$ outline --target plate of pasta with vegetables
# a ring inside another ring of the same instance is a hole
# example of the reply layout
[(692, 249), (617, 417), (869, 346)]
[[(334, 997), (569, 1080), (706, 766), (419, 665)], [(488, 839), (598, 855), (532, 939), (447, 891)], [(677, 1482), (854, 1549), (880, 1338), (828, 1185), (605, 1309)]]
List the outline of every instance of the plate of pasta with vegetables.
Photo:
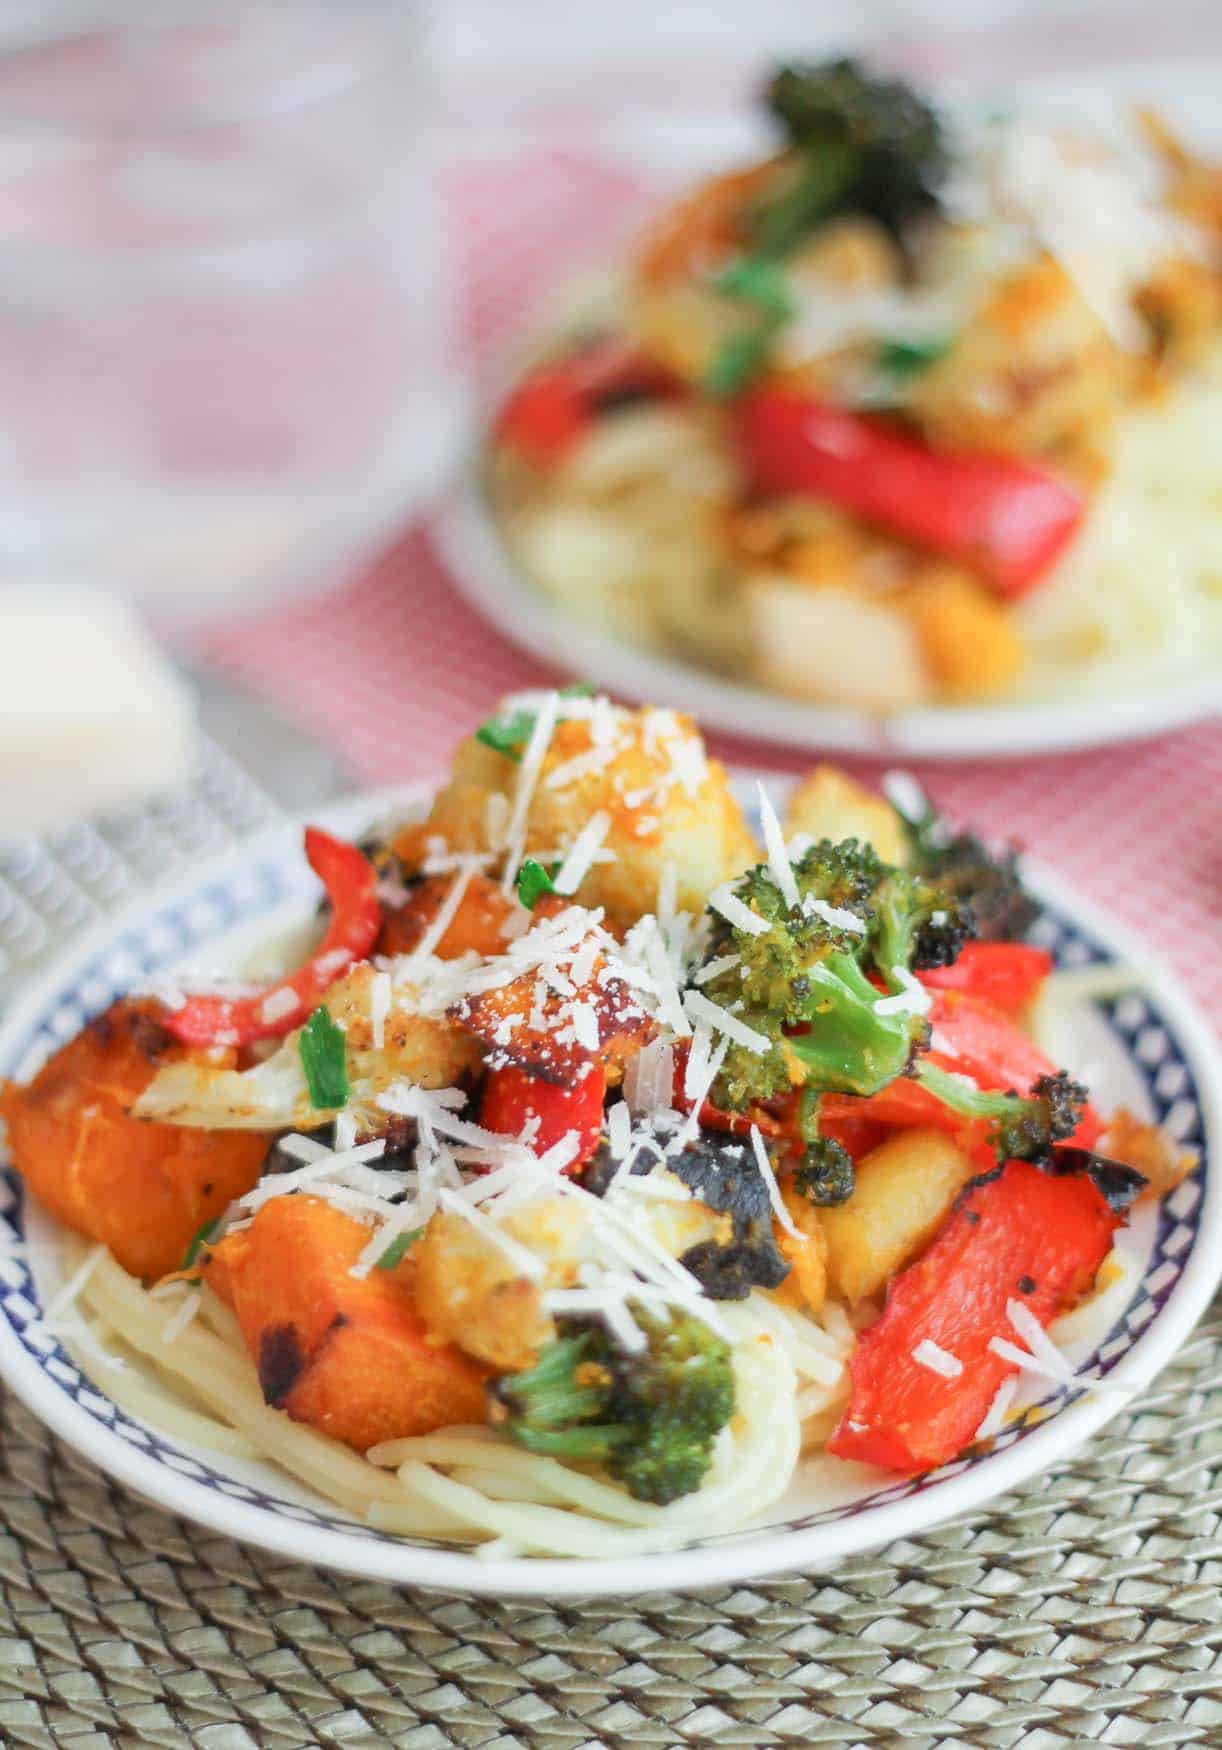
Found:
[(1010, 108), (939, 99), (851, 60), (778, 67), (761, 91), (760, 121), (730, 165), (665, 198), (608, 271), (534, 332), (489, 404), (477, 453), (440, 526), (457, 584), (510, 635), (633, 696), (665, 696), (712, 726), (809, 745), (956, 754), (1089, 744), (1193, 720), (1222, 703), (1222, 475), (1213, 434), (1222, 397), (1222, 147), (1208, 81), (1188, 75), (1100, 95), (1092, 86), (1032, 93)]
[(1146, 1385), (1205, 1308), (1219, 1273), (1218, 1196), (1208, 1159), (1217, 1121), (1218, 1065), (1207, 1027), (1158, 964), (1002, 846), (949, 819), (900, 771), (876, 794), (826, 763), (796, 782), (726, 772), (688, 716), (575, 687), (507, 697), (457, 748), (449, 774), (426, 793), (348, 801), (305, 827), (277, 828), (66, 950), (0, 1027), (4, 1207), (0, 1217), (0, 1373), (50, 1427), (135, 1491), (237, 1538), (372, 1577), (502, 1595), (641, 1591), (824, 1566), (969, 1508), (1061, 1460)]

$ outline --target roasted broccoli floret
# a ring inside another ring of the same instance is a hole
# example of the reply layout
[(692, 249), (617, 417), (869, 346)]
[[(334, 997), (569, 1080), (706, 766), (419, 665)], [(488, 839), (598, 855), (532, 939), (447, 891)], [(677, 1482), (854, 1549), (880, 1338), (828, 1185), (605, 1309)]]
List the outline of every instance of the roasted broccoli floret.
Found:
[(816, 1205), (825, 1206), (838, 1205), (848, 1200), (855, 1187), (855, 1169), (853, 1160), (843, 1145), (829, 1138), (816, 1136), (809, 1143), (802, 1160), (794, 1172), (793, 1183), (796, 1190)]
[(878, 884), (873, 901), (877, 919), (875, 958), (885, 977), (891, 968), (922, 969), (951, 965), (957, 957), (965, 941), (977, 934), (972, 907), (948, 884), (894, 869)]
[(964, 1078), (923, 1060), (916, 1069), (917, 1079), (951, 1109), (967, 1117), (991, 1120), (988, 1142), (1001, 1163), (1013, 1159), (1044, 1163), (1052, 1157), (1054, 1145), (1073, 1135), (1088, 1097), (1086, 1088), (1063, 1071), (1037, 1078), (1028, 1096), (979, 1089)]
[(713, 1440), (735, 1411), (733, 1368), (727, 1344), (691, 1313), (649, 1311), (634, 1303), (630, 1313), (646, 1338), (646, 1347), (635, 1354), (618, 1345), (601, 1322), (571, 1319), (560, 1320), (558, 1338), (545, 1347), (533, 1368), (502, 1378), (491, 1389), (502, 1427), (524, 1448), (556, 1457), (600, 1462), (637, 1499), (663, 1505), (697, 1489), (709, 1470)]
[[(736, 962), (703, 985), (705, 993), (770, 1042), (764, 1053), (736, 1040), (729, 1045), (717, 1090), (718, 1103), (737, 1110), (801, 1083), (814, 1092), (874, 1093), (907, 1069), (927, 1030), (915, 1003), (883, 1000), (905, 993), (918, 952), (944, 951), (941, 944), (967, 925), (957, 905), (934, 923), (947, 897), (883, 863), (871, 849), (851, 839), (836, 843), (824, 840), (808, 848), (792, 866), (800, 904), (789, 907), (767, 863), (746, 873), (734, 892), (769, 928), (756, 932), (734, 925), (715, 932), (710, 955), (734, 954)], [(870, 973), (880, 975), (887, 989), (879, 991)]]
[(910, 845), (909, 867), (942, 887), (972, 911), (976, 934), (981, 940), (1006, 941), (1021, 940), (1039, 915), (1039, 907), (1022, 884), (1017, 851), (1012, 845), (993, 852), (979, 837), (969, 832), (955, 833), (926, 799), (920, 797), (920, 807), (910, 814), (900, 807), (899, 811)]
[(947, 173), (949, 158), (943, 127), (936, 112), (905, 84), (869, 73), (855, 60), (847, 58), (819, 64), (791, 64), (778, 69), (767, 88), (765, 103), (784, 129), (799, 158), (792, 187), (757, 214), (757, 246), (780, 247), (835, 212), (860, 212), (876, 218), (894, 232), (937, 205), (939, 188)]

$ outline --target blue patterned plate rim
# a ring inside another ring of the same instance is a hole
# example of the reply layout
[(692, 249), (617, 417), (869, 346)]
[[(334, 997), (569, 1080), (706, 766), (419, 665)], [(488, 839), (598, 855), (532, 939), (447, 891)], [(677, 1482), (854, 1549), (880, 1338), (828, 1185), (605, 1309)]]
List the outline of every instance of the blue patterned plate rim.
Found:
[[(52, 1338), (37, 1331), (37, 1292), (25, 1260), (10, 1258), (0, 1290), (0, 1376), (45, 1424), (111, 1476), (159, 1505), (240, 1541), (371, 1579), (496, 1596), (607, 1596), (733, 1583), (778, 1572), (826, 1570), (844, 1557), (915, 1535), (982, 1505), (1063, 1460), (1126, 1405), (1120, 1394), (1078, 1394), (1041, 1420), (1008, 1430), (987, 1454), (960, 1460), (925, 1479), (899, 1479), (862, 1500), (779, 1525), (749, 1528), (665, 1553), (595, 1561), (519, 1558), (485, 1559), (460, 1548), (399, 1539), (235, 1480), (213, 1454), (200, 1459), (121, 1411)], [(1139, 1041), (1156, 1036), (1172, 1054), (1171, 1078), (1141, 1075), (1162, 1117), (1155, 1079), (1168, 1082), (1181, 1109), (1195, 1110), (1201, 1165), (1173, 1213), (1164, 1202), (1152, 1255), (1122, 1320), (1126, 1329), (1095, 1352), (1104, 1373), (1121, 1359), (1147, 1381), (1170, 1359), (1206, 1308), (1222, 1273), (1222, 1185), (1208, 1158), (1222, 1131), (1222, 1065), (1210, 1026), (1170, 973), (1136, 940), (1046, 871), (1031, 868), (1031, 884), (1043, 903), (1049, 928), (1075, 964), (1116, 959), (1143, 969), (1136, 1009), (1123, 1041), (1127, 1058), (1141, 1069)], [(127, 984), (310, 894), (296, 825), (280, 824), (191, 874), (156, 890), (75, 942), (24, 992), (0, 1025), (0, 1075), (19, 1073), (38, 1043), (56, 1043)], [(356, 834), (387, 813), (421, 801), (429, 785), (352, 797), (313, 816), (340, 833)], [(10, 1174), (11, 1207), (0, 1218), (19, 1239), (24, 1231), (22, 1192)], [(1118, 1043), (1124, 1030), (1109, 1016)]]

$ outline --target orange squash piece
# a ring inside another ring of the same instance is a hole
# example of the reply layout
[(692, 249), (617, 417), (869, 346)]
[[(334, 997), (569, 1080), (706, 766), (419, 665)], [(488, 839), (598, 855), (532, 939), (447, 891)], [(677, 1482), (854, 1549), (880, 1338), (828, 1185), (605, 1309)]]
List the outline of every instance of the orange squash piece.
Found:
[(1022, 663), (1022, 648), (1010, 608), (969, 575), (947, 568), (931, 568), (908, 587), (900, 599), (915, 624), (922, 652), (937, 689), (945, 696), (956, 699), (983, 698), (1000, 691), (1012, 680)]
[[(506, 946), (506, 925), (514, 909), (513, 902), (502, 893), (498, 884), (477, 873), (469, 879), (460, 905), (434, 950), (438, 958), (451, 959), (470, 951), (486, 956), (501, 954)], [(455, 876), (443, 875), (424, 878), (401, 907), (385, 910), (376, 952), (387, 955), (409, 954), (416, 948), (449, 896)]]
[(0, 1115), (6, 1123), (13, 1162), (39, 1200), (68, 1227), (107, 1246), (124, 1269), (139, 1277), (158, 1277), (179, 1267), (194, 1234), (258, 1181), (270, 1139), (264, 1133), (209, 1131), (134, 1119), (129, 1110), (161, 1064), (191, 1056), (165, 1033), (152, 1006), (124, 999), (55, 1053), (28, 1085), (0, 1085)]
[(426, 1433), (445, 1425), (484, 1421), (484, 1371), (453, 1346), (430, 1337), (415, 1310), (414, 1266), (409, 1255), (391, 1270), (374, 1269), (362, 1279), (350, 1273), (370, 1237), (370, 1228), (322, 1199), (296, 1194), (265, 1202), (250, 1227), (227, 1235), (202, 1261), (205, 1278), (234, 1311), (255, 1364), (266, 1401), (294, 1418), (361, 1451), (381, 1441)]

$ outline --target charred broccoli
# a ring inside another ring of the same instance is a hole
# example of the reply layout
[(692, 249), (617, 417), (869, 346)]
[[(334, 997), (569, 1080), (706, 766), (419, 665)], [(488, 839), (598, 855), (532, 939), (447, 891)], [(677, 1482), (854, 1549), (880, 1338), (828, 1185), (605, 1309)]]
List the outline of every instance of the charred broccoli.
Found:
[(953, 964), (965, 941), (977, 935), (972, 907), (947, 883), (892, 869), (880, 883), (873, 897), (877, 920), (876, 957), (880, 968), (928, 969)]
[(714, 1438), (735, 1412), (734, 1378), (728, 1345), (692, 1314), (647, 1311), (634, 1303), (631, 1315), (647, 1339), (645, 1348), (636, 1354), (618, 1346), (601, 1322), (571, 1319), (560, 1320), (558, 1338), (545, 1347), (533, 1368), (500, 1379), (491, 1389), (505, 1430), (526, 1449), (560, 1458), (597, 1461), (637, 1499), (664, 1505), (698, 1488), (708, 1471)]
[(775, 339), (794, 313), (794, 301), (779, 264), (807, 235), (831, 217), (853, 212), (871, 216), (899, 235), (907, 221), (933, 207), (949, 161), (938, 116), (906, 86), (869, 75), (853, 60), (841, 60), (815, 66), (797, 65), (780, 68), (770, 83), (765, 102), (787, 132), (791, 149), (780, 156), (763, 192), (742, 214), (743, 253), (723, 268), (712, 283), (720, 292), (751, 311), (751, 321), (726, 339), (706, 371), (704, 389), (716, 398), (736, 395), (766, 364)]
[(856, 60), (845, 58), (819, 64), (793, 64), (781, 67), (771, 79), (765, 97), (766, 105), (782, 126), (798, 156), (792, 187), (757, 213), (757, 248), (785, 247), (813, 225), (838, 212), (863, 212), (898, 233), (907, 221), (935, 207), (950, 162), (944, 132), (936, 112), (907, 85), (869, 73)]
[[(768, 928), (756, 931), (735, 925), (715, 931), (711, 956), (732, 952), (736, 961), (704, 983), (704, 992), (769, 1042), (766, 1052), (736, 1041), (729, 1045), (717, 1090), (719, 1103), (737, 1111), (801, 1083), (814, 1092), (874, 1093), (906, 1070), (927, 1032), (916, 1001), (909, 1001), (913, 965), (941, 964), (952, 958), (971, 923), (966, 909), (943, 887), (888, 867), (870, 848), (851, 840), (813, 844), (792, 865), (800, 903), (791, 909), (766, 863), (751, 870), (737, 882), (735, 894)], [(881, 993), (871, 975), (887, 987)]]
[[(710, 1299), (745, 1299), (754, 1287), (775, 1288), (787, 1277), (790, 1266), (776, 1244), (769, 1193), (748, 1146), (728, 1134), (702, 1127), (684, 1147), (667, 1155), (664, 1167), (684, 1184), (698, 1201), (728, 1221), (718, 1224), (717, 1236), (688, 1247), (678, 1261), (697, 1279)], [(583, 1187), (601, 1197), (622, 1165), (603, 1142), (580, 1174)], [(629, 1169), (634, 1176), (646, 1176), (658, 1168), (655, 1158), (640, 1152)]]
[(982, 940), (1009, 941), (1022, 939), (1040, 914), (1038, 906), (1023, 886), (1016, 850), (1012, 845), (993, 853), (975, 833), (953, 833), (936, 809), (917, 791), (911, 812), (898, 808), (908, 839), (910, 867), (927, 879), (938, 883), (972, 911), (977, 936)]
[(991, 1120), (988, 1141), (1001, 1163), (1013, 1159), (1039, 1163), (1051, 1160), (1054, 1145), (1073, 1135), (1088, 1097), (1086, 1088), (1063, 1071), (1037, 1078), (1028, 1096), (980, 1089), (964, 1078), (922, 1060), (917, 1069), (917, 1079), (944, 1104), (966, 1117)]
[(855, 1187), (855, 1169), (853, 1160), (843, 1145), (829, 1138), (817, 1136), (809, 1142), (802, 1160), (794, 1172), (793, 1183), (796, 1190), (817, 1205), (826, 1206), (837, 1205), (848, 1200)]

